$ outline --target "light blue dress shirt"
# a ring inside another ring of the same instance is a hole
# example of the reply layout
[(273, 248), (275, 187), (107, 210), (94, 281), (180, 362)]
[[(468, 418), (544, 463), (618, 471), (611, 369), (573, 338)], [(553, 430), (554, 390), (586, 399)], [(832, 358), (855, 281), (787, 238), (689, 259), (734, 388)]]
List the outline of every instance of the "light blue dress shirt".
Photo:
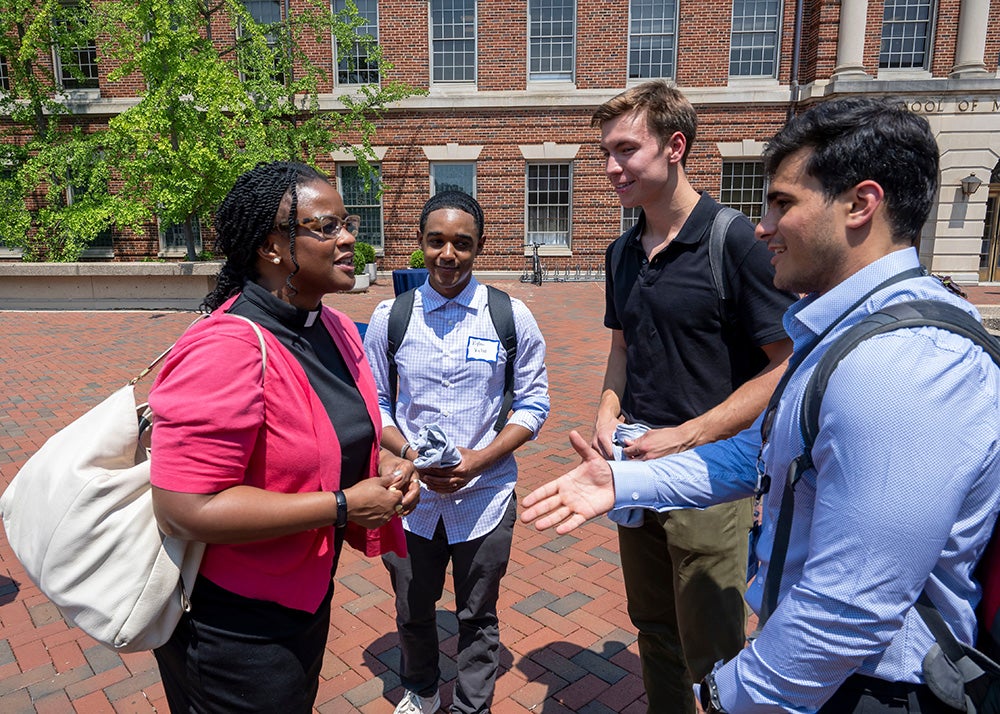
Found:
[[(495, 439), (494, 425), (501, 406), (504, 388), (506, 357), (490, 317), (486, 288), (473, 279), (455, 299), (444, 298), (426, 283), (417, 289), (412, 317), (396, 356), (399, 379), (395, 421), (389, 403), (387, 347), (388, 318), (393, 300), (384, 301), (375, 308), (365, 336), (365, 349), (375, 377), (383, 426), (396, 425), (408, 440), (414, 438), (424, 424), (438, 423), (456, 446), (481, 450)], [(514, 455), (505, 456), (454, 494), (440, 494), (423, 487), (419, 506), (403, 520), (405, 529), (430, 540), (440, 518), (444, 521), (449, 543), (465, 542), (489, 533), (500, 522), (514, 489), (518, 471)], [(518, 345), (515, 361), (513, 411), (507, 423), (521, 425), (536, 437), (550, 411), (544, 340), (532, 314), (521, 301), (511, 298)]]
[[(815, 712), (849, 675), (856, 672), (889, 681), (921, 682), (921, 661), (934, 641), (912, 606), (924, 588), (960, 641), (973, 643), (976, 629), (974, 611), (981, 591), (970, 575), (991, 534), (1000, 504), (1000, 371), (982, 349), (947, 331), (928, 327), (891, 332), (866, 340), (844, 359), (829, 381), (820, 412), (820, 430), (812, 453), (816, 468), (806, 472), (796, 489), (791, 535), (777, 606), (759, 637), (715, 674), (723, 707), (730, 712)], [(760, 446), (759, 419), (751, 428), (729, 439), (651, 462), (611, 462), (615, 477), (616, 507), (703, 506), (750, 496), (757, 482), (756, 462)], [(879, 291), (839, 324), (800, 366), (783, 394), (762, 462), (773, 481), (763, 501), (763, 530), (757, 549), (761, 570), (745, 595), (749, 605), (759, 613), (785, 478), (790, 463), (802, 450), (798, 411), (806, 381), (828, 344), (864, 316), (894, 302), (925, 298), (949, 301), (976, 315), (975, 309), (928, 276), (903, 281)], [(813, 339), (866, 292), (893, 275), (918, 265), (916, 251), (896, 251), (863, 269), (821, 297), (809, 296), (792, 305), (783, 321), (797, 351)]]

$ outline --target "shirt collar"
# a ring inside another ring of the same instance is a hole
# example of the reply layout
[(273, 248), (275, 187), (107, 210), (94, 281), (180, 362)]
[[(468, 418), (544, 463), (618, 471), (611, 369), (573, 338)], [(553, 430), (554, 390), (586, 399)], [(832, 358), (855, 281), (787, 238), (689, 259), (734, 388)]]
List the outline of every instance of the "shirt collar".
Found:
[[(688, 216), (677, 236), (672, 240), (682, 244), (697, 244), (705, 235), (707, 227), (713, 222), (717, 209), (715, 203), (707, 193), (701, 192), (699, 200), (692, 211)], [(635, 225), (630, 230), (628, 234), (628, 243), (641, 249), (641, 240), (646, 221), (645, 212), (641, 210)]]
[(855, 303), (859, 297), (894, 275), (920, 265), (916, 249), (910, 248), (894, 251), (868, 265), (839, 284), (823, 295), (810, 294), (791, 305), (784, 317), (784, 325), (796, 348), (805, 341), (821, 333)]
[(431, 287), (429, 281), (426, 282), (418, 288), (420, 293), (425, 312), (431, 312), (450, 304), (456, 304), (469, 309), (475, 308), (475, 298), (479, 284), (475, 277), (471, 276), (468, 284), (455, 298), (446, 298)]
[(253, 281), (247, 281), (243, 288), (243, 294), (246, 299), (270, 315), (289, 328), (296, 329), (312, 326), (317, 320), (322, 308), (314, 310), (306, 310), (300, 309), (280, 299), (260, 285)]

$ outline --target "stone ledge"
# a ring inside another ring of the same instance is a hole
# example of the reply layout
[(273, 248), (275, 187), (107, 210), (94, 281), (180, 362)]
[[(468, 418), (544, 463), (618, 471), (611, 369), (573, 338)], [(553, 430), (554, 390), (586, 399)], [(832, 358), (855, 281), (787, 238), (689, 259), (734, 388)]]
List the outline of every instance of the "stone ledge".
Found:
[(1000, 306), (990, 305), (992, 306), (976, 306), (980, 312), (984, 326), (993, 334), (1000, 337)]
[(195, 310), (215, 285), (215, 279), (222, 263), (217, 261), (164, 263), (150, 262), (0, 263), (0, 309), (14, 310), (27, 309), (87, 310), (100, 309), (168, 309)]
[(222, 265), (222, 261), (172, 262), (161, 262), (86, 262), (60, 263), (40, 262), (36, 263), (14, 262), (0, 262), (0, 278), (63, 276), (210, 276), (214, 279)]

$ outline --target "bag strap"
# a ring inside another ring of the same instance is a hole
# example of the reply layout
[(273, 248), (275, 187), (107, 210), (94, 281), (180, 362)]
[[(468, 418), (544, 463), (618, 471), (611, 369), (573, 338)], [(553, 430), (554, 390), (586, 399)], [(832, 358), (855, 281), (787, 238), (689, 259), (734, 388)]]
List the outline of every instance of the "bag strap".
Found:
[(267, 356), (267, 349), (262, 332), (256, 322), (244, 316), (232, 313), (226, 313), (227, 315), (238, 318), (248, 323), (253, 330), (258, 340), (261, 351), (262, 357), (261, 375), (262, 383), (266, 374)]
[(396, 297), (390, 309), (387, 330), (387, 349), (389, 401), (394, 420), (395, 420), (395, 408), (398, 391), (398, 370), (395, 356), (402, 342), (411, 320), (415, 297), (416, 288), (412, 288)]
[(915, 300), (891, 305), (869, 316), (847, 331), (826, 353), (811, 376), (802, 400), (800, 421), (804, 443), (804, 452), (810, 454), (819, 430), (819, 414), (823, 395), (833, 372), (845, 356), (864, 340), (881, 333), (912, 327), (931, 326), (957, 333), (978, 345), (1000, 366), (1000, 344), (978, 321), (965, 311), (952, 304), (934, 300)]
[[(266, 374), (267, 356), (267, 347), (262, 333), (257, 323), (243, 316), (232, 313), (224, 313), (230, 316), (238, 318), (250, 324), (258, 340), (262, 355), (261, 374), (262, 385)], [(143, 371), (127, 383), (133, 387), (138, 381), (146, 375), (169, 354), (176, 344), (176, 341), (157, 357)], [(141, 434), (152, 425), (152, 412), (148, 405), (143, 405), (142, 411), (139, 417), (139, 433)], [(195, 319), (187, 329), (203, 319), (210, 317), (212, 313), (206, 313)]]
[[(727, 277), (725, 269), (725, 245), (729, 230), (734, 221), (745, 214), (730, 206), (721, 206), (713, 218), (709, 236), (708, 249), (709, 265), (714, 287), (717, 295), (720, 318), (724, 326), (731, 327), (736, 321), (731, 309)], [(639, 221), (612, 244), (611, 267), (613, 275), (617, 273), (627, 243), (633, 240), (643, 221)]]
[[(504, 391), (501, 407), (493, 428), (498, 432), (505, 426), (513, 402), (515, 361), (517, 350), (517, 338), (510, 295), (501, 290), (487, 285), (487, 298), (490, 317), (506, 355)], [(402, 342), (411, 319), (414, 306), (416, 288), (403, 293), (395, 299), (390, 309), (387, 331), (388, 386), (390, 401), (394, 415), (398, 391), (398, 369), (395, 356)]]
[(716, 214), (713, 221), (709, 239), (709, 264), (718, 298), (720, 318), (725, 326), (731, 326), (737, 321), (731, 310), (724, 256), (726, 239), (730, 228), (734, 221), (744, 215), (740, 211), (724, 205)]
[[(810, 455), (799, 455), (791, 463), (785, 480), (769, 565), (763, 589), (761, 609), (758, 620), (760, 630), (776, 607), (783, 569), (789, 544), (794, 506), (794, 488), (799, 479), (812, 464)], [(926, 271), (921, 267), (916, 267), (898, 273), (883, 281), (867, 292), (834, 320), (816, 337), (794, 353), (785, 372), (774, 391), (761, 421), (761, 452), (767, 443), (780, 400), (790, 379), (805, 359), (825, 338), (831, 331), (873, 295), (887, 287), (905, 280), (926, 275)], [(758, 496), (769, 491), (770, 478), (765, 474), (758, 489)]]
[(510, 295), (501, 290), (487, 285), (488, 307), (492, 322), (506, 354), (504, 393), (500, 410), (493, 428), (497, 432), (501, 431), (507, 422), (508, 416), (513, 404), (515, 361), (517, 353), (517, 338)]

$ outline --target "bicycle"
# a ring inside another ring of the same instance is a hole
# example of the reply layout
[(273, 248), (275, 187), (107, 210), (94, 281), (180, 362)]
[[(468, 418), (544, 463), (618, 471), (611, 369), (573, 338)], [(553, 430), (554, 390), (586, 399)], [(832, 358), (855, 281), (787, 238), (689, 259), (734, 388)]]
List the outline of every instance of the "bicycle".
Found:
[(533, 242), (529, 244), (532, 246), (531, 267), (530, 280), (527, 272), (521, 276), (521, 282), (530, 282), (541, 287), (543, 280), (543, 273), (539, 255), (539, 246), (542, 244), (538, 242)]

